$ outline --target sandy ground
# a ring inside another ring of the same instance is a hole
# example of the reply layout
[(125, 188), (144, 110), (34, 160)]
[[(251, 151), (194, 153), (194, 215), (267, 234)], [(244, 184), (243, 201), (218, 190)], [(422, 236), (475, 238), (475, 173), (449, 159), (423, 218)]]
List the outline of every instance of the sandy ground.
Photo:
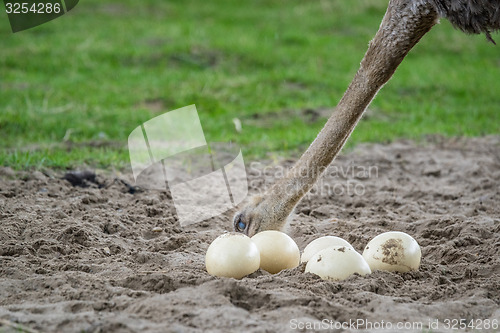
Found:
[[(107, 187), (76, 187), (52, 174), (14, 172), (7, 168), (0, 169), (0, 332), (17, 332), (12, 326), (16, 323), (40, 332), (173, 332), (214, 331), (283, 332), (312, 330), (341, 332), (364, 328), (374, 332), (393, 331), (445, 331), (449, 323), (458, 333), (461, 319), (469, 325), (468, 331), (491, 332), (500, 319), (500, 137), (472, 139), (433, 139), (421, 144), (403, 141), (387, 145), (365, 145), (339, 157), (327, 172), (316, 191), (300, 202), (291, 218), (289, 232), (302, 250), (309, 241), (324, 235), (335, 235), (347, 239), (359, 251), (377, 234), (391, 230), (404, 231), (413, 236), (422, 247), (423, 259), (419, 271), (401, 274), (377, 271), (366, 277), (354, 276), (343, 282), (328, 282), (304, 271), (304, 265), (272, 275), (260, 270), (241, 280), (211, 277), (205, 270), (204, 254), (211, 241), (231, 227), (232, 212), (183, 228), (177, 222), (172, 203), (165, 192), (148, 191), (131, 194), (123, 183), (113, 181), (116, 175), (97, 171), (99, 181), (107, 183)], [(249, 166), (251, 192), (269, 185), (282, 166), (290, 166), (293, 161), (282, 161), (279, 165), (263, 170), (266, 164)], [(400, 322), (406, 322), (407, 329), (397, 328)], [(152, 232), (155, 227), (161, 228), (162, 232)]]

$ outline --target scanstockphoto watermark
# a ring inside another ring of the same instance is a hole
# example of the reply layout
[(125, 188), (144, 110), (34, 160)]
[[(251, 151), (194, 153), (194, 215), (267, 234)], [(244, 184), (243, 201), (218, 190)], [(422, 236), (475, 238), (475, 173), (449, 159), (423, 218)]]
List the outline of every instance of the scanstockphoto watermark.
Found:
[(379, 330), (384, 331), (388, 330), (403, 331), (403, 330), (410, 331), (422, 331), (424, 328), (424, 324), (418, 321), (412, 322), (393, 322), (381, 320), (380, 321), (376, 321), (361, 318), (357, 319), (351, 319), (347, 321), (337, 321), (329, 319), (315, 320), (311, 320), (291, 319), (289, 323), (289, 329), (294, 330), (321, 331), (338, 330)]
[(347, 321), (337, 321), (329, 319), (315, 320), (304, 318), (294, 318), (289, 321), (289, 327), (291, 330), (322, 331), (341, 330), (362, 331), (366, 330), (373, 331), (381, 331), (385, 332), (389, 331), (398, 332), (406, 331), (417, 332), (433, 331), (456, 332), (470, 331), (479, 332), (498, 332), (500, 324), (498, 319), (480, 318), (432, 318), (422, 321), (401, 321), (395, 322), (380, 320), (370, 320), (365, 318), (351, 319)]
[[(170, 193), (181, 226), (199, 222), (218, 215), (235, 208), (247, 197), (249, 187), (264, 191), (277, 180), (284, 177), (289, 170), (282, 166), (266, 167), (259, 163), (251, 163), (249, 169), (253, 177), (248, 178), (242, 152), (239, 147), (229, 142), (215, 143), (206, 141), (201, 122), (195, 104), (167, 112), (138, 125), (129, 135), (128, 140), (129, 157), (135, 185), (152, 190), (165, 190)], [(309, 190), (305, 197), (317, 194), (331, 196), (356, 195), (365, 195), (365, 186), (362, 181), (371, 178), (378, 178), (378, 166), (350, 165), (334, 165), (328, 168), (318, 168), (313, 165), (305, 165), (292, 169), (293, 174), (285, 188), (288, 193), (293, 195)], [(311, 189), (308, 184), (319, 178), (319, 182)]]
[[(379, 177), (379, 170), (377, 165), (359, 165), (351, 163), (347, 165), (332, 165), (328, 167), (318, 167), (311, 165), (304, 165), (295, 171), (303, 179), (313, 178), (318, 180), (312, 188), (305, 196), (308, 198), (312, 196), (341, 196), (345, 195), (354, 196), (363, 196), (366, 192), (366, 188), (365, 181), (369, 179), (375, 179)], [(286, 176), (290, 169), (280, 165), (266, 166), (258, 162), (251, 162), (249, 169), (249, 175), (255, 176), (248, 180), (250, 187), (258, 190), (264, 192), (278, 180)], [(290, 191), (295, 191), (295, 188), (290, 188)]]

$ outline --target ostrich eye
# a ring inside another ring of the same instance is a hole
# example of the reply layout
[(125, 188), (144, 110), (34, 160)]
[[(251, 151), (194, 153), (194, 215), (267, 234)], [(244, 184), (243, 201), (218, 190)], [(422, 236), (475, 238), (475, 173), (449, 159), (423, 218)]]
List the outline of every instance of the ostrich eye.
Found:
[(246, 223), (245, 223), (241, 221), (239, 221), (238, 223), (237, 221), (236, 227), (238, 231), (242, 232), (244, 231), (246, 227)]

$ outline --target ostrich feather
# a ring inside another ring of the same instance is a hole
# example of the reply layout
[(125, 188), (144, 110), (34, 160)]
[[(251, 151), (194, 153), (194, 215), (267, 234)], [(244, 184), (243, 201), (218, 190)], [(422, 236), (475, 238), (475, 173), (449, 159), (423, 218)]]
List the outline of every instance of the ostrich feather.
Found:
[(447, 19), (457, 28), (467, 33), (477, 34), (484, 33), (489, 41), (495, 43), (491, 37), (491, 33), (500, 30), (500, 0), (430, 0), (430, 2), (434, 4), (439, 14)]

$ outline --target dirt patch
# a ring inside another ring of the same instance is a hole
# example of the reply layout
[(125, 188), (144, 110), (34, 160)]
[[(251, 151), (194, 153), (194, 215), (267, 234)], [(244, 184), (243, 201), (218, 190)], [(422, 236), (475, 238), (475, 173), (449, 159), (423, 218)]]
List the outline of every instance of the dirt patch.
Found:
[(272, 124), (280, 123), (285, 124), (300, 118), (304, 123), (312, 124), (320, 120), (323, 120), (328, 118), (334, 110), (326, 108), (320, 109), (309, 109), (300, 110), (296, 109), (289, 109), (263, 113), (255, 113), (241, 118), (248, 125), (262, 127), (272, 127)]
[[(356, 275), (342, 282), (328, 282), (304, 271), (305, 265), (273, 275), (261, 270), (241, 280), (211, 277), (204, 268), (204, 256), (210, 242), (231, 227), (232, 212), (186, 227), (179, 226), (170, 197), (162, 191), (138, 191), (131, 194), (125, 182), (113, 181), (116, 176), (98, 172), (98, 183), (106, 186), (75, 187), (59, 176), (50, 177), (51, 172), (30, 174), (0, 169), (0, 331), (16, 331), (5, 323), (18, 323), (43, 332), (169, 332), (211, 331), (288, 332), (301, 328), (320, 328), (323, 321), (346, 322), (361, 319), (375, 323), (421, 322), (425, 328), (430, 321), (463, 318), (476, 324), (500, 319), (500, 137), (469, 139), (435, 139), (424, 144), (402, 141), (387, 145), (366, 145), (338, 158), (312, 193), (302, 200), (290, 220), (289, 233), (302, 249), (313, 239), (326, 235), (335, 235), (346, 239), (360, 252), (374, 235), (390, 230), (407, 232), (421, 244), (423, 257), (420, 271), (401, 274), (378, 271), (364, 277)], [(273, 174), (254, 168), (248, 171), (252, 193), (272, 182)], [(331, 331), (352, 331), (351, 326)], [(292, 163), (285, 161), (281, 164), (287, 167)], [(445, 331), (442, 326), (433, 332)]]
[(400, 239), (389, 239), (381, 246), (383, 257), (382, 262), (388, 264), (392, 265), (396, 265), (402, 260), (398, 257), (400, 253), (404, 253), (404, 249), (403, 247), (402, 240)]

